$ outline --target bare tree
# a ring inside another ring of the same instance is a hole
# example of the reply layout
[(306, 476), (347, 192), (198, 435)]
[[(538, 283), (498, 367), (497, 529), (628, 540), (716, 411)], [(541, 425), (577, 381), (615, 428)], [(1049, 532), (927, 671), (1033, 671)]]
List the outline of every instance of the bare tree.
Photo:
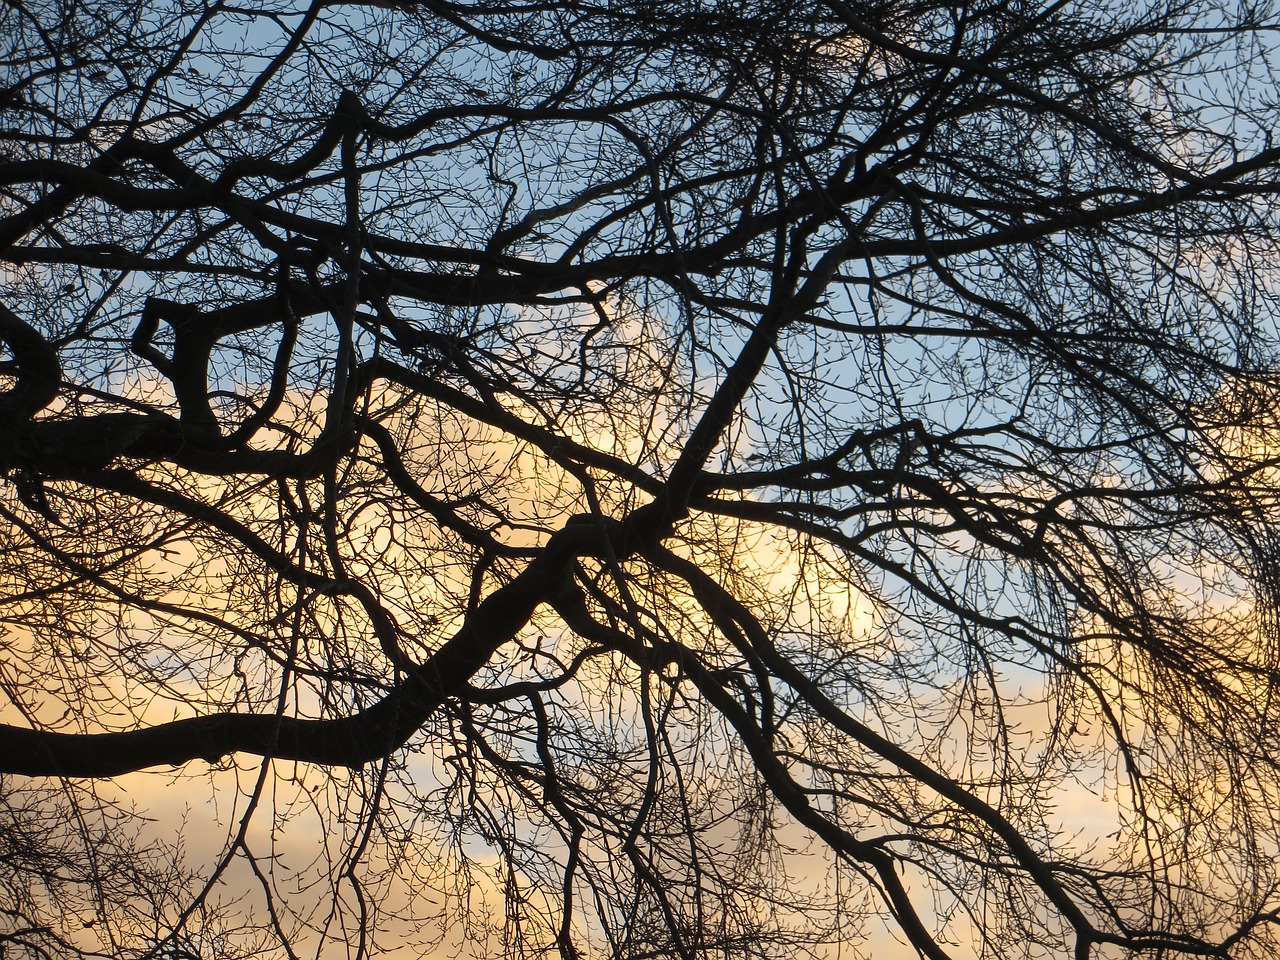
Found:
[(0, 470), (0, 610), (0, 945), (7, 956), (211, 957), (453, 952), (574, 957), (888, 956), (883, 929), (920, 957), (1270, 957), (1280, 948), (1280, 679), (1276, 275), (1276, 10), (1241, 0), (1064, 3), (819, 0), (486, 2), (5, 2), (0, 106)]

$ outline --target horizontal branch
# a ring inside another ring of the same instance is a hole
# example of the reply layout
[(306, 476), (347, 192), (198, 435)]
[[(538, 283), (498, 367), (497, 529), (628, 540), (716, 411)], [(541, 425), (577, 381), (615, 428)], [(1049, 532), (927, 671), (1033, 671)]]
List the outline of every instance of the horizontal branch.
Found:
[(276, 759), (354, 768), (384, 757), (403, 745), (442, 703), (472, 677), (499, 647), (516, 637), (540, 604), (552, 598), (560, 587), (573, 545), (584, 548), (583, 533), (594, 538), (595, 526), (575, 523), (554, 536), (545, 549), (513, 581), (491, 593), (468, 617), (459, 631), (377, 703), (349, 716), (330, 719), (306, 719), (267, 714), (223, 713), (179, 720), (136, 730), (74, 734), (0, 725), (0, 773), (68, 778), (107, 778), (161, 765), (179, 766), (197, 758), (213, 763), (235, 752)]

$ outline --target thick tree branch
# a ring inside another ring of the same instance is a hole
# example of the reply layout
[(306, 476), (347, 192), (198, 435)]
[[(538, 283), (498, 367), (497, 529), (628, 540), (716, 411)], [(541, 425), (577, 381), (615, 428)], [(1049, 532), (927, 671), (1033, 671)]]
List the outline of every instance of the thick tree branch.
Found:
[(592, 525), (574, 524), (552, 538), (543, 552), (509, 583), (495, 590), (469, 614), (460, 630), (378, 702), (350, 716), (321, 720), (257, 714), (225, 713), (174, 721), (136, 730), (73, 734), (0, 725), (0, 773), (71, 778), (112, 777), (158, 765), (179, 765), (197, 759), (212, 763), (235, 752), (322, 765), (358, 767), (386, 756), (403, 745), (447, 698), (460, 692), (497, 649), (514, 638), (540, 604), (552, 599), (562, 587), (573, 549), (595, 539)]

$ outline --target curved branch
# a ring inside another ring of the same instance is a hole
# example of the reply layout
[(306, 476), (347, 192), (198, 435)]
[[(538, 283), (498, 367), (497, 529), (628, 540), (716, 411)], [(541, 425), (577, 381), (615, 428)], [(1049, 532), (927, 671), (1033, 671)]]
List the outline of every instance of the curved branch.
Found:
[(136, 730), (75, 735), (0, 724), (0, 773), (69, 778), (106, 778), (160, 765), (181, 765), (198, 758), (213, 763), (233, 753), (246, 753), (268, 758), (355, 768), (382, 758), (402, 746), (446, 698), (459, 691), (499, 647), (514, 638), (538, 606), (554, 594), (566, 564), (550, 548), (515, 578), (481, 602), (457, 633), (378, 702), (350, 716), (323, 720), (259, 714), (223, 713), (174, 721)]
[(403, 680), (378, 702), (349, 716), (324, 720), (256, 714), (223, 713), (174, 721), (136, 730), (89, 734), (51, 732), (0, 724), (0, 773), (70, 778), (112, 777), (158, 765), (179, 765), (200, 758), (212, 763), (235, 752), (333, 766), (357, 767), (386, 756), (403, 745), (445, 699), (467, 689), (468, 681), (501, 646), (515, 638), (540, 604), (557, 601), (569, 585), (572, 560), (581, 556), (601, 556), (617, 549), (610, 541), (624, 534), (620, 525), (603, 527), (588, 518), (572, 518), (548, 540), (542, 551), (519, 575), (481, 601), (469, 614), (460, 629), (420, 666), (408, 670)]
[(57, 395), (62, 376), (62, 370), (53, 346), (33, 327), (4, 305), (0, 303), (0, 340), (7, 344), (12, 355), (17, 383), (13, 387), (0, 393), (0, 418), (28, 420), (51, 403)]

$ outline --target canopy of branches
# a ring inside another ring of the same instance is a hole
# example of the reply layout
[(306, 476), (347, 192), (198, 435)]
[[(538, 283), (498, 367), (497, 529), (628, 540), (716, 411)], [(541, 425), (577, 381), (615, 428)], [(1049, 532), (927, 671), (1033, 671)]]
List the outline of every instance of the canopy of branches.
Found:
[(134, 2), (6, 0), (0, 17), (0, 945), (6, 957), (479, 956), (662, 957), (1271, 957), (1280, 947), (1280, 737), (1276, 241), (1280, 148), (1275, 145), (1277, 11), (1245, 1), (711, 0)]

